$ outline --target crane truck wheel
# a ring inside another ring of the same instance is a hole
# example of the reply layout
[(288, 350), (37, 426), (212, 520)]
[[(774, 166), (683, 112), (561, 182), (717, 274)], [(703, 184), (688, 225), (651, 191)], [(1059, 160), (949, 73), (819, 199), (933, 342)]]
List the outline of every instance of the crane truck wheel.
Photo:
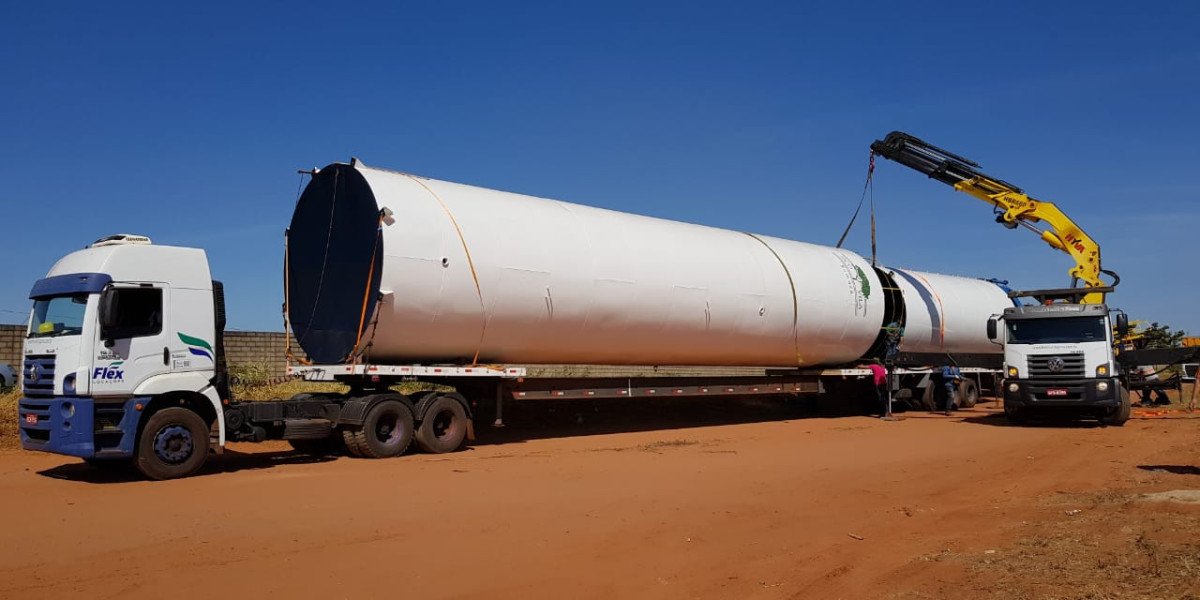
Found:
[(1121, 385), (1118, 392), (1119, 400), (1119, 405), (1111, 410), (1110, 412), (1099, 419), (1102, 424), (1114, 426), (1123, 426), (1129, 419), (1131, 412), (1131, 400), (1129, 390)]
[(1009, 422), (1014, 425), (1021, 425), (1028, 422), (1028, 416), (1027, 409), (1023, 409), (1005, 402), (1004, 405), (1004, 413)]
[(968, 379), (964, 379), (959, 385), (957, 406), (960, 408), (972, 408), (977, 404), (979, 397), (979, 390), (975, 381)]
[(415, 438), (419, 449), (429, 453), (447, 453), (458, 449), (464, 441), (467, 431), (467, 415), (462, 405), (454, 398), (443, 396), (435, 400), (429, 405), (417, 430)]
[(142, 474), (151, 479), (162, 480), (184, 477), (195, 473), (207, 460), (209, 448), (209, 428), (198, 414), (186, 408), (170, 407), (151, 414), (141, 432), (136, 453), (135, 465)]
[(362, 456), (372, 458), (385, 458), (398, 456), (404, 453), (412, 442), (414, 435), (414, 418), (411, 410), (404, 403), (394, 400), (385, 400), (372, 407), (365, 416), (362, 427), (354, 431), (355, 448)]

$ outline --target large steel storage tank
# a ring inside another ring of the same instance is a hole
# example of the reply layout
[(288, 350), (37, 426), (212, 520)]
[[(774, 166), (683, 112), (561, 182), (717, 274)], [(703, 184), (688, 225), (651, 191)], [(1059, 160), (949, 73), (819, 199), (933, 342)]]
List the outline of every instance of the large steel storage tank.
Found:
[[(372, 362), (467, 362), (804, 366), (847, 363), (879, 349), (882, 325), (897, 311), (884, 289), (898, 287), (857, 254), (844, 250), (520, 195), (367, 167), (357, 162), (330, 165), (316, 173), (299, 199), (289, 228), (286, 276), (289, 321), (303, 350), (315, 361), (329, 363), (354, 359)], [(990, 283), (951, 277), (965, 284), (952, 302), (979, 303), (984, 311), (1000, 312), (1002, 292)], [(953, 352), (960, 345), (979, 346), (979, 332), (949, 332), (939, 339), (938, 350)]]

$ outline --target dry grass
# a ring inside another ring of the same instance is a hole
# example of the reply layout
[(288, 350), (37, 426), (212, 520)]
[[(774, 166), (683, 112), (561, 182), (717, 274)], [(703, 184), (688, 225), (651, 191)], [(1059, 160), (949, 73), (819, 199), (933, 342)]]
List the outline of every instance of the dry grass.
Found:
[(1109, 493), (1071, 495), (1058, 499), (1062, 507), (1078, 507), (1063, 513), (1067, 518), (1039, 525), (1013, 545), (989, 555), (965, 557), (978, 589), (988, 589), (994, 598), (1116, 599), (1167, 598), (1200, 598), (1200, 543), (1193, 534), (1200, 529), (1200, 514), (1183, 505), (1139, 501), (1137, 497)]
[(21, 396), (19, 389), (13, 388), (0, 394), (0, 448), (16, 446), (18, 437), (18, 412), (17, 407), (18, 401)]

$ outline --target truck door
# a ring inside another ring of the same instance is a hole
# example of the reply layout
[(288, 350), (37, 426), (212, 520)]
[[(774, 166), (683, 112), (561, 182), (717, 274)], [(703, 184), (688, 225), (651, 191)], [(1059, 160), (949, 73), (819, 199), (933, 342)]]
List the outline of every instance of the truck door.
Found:
[(100, 304), (101, 324), (95, 359), (92, 369), (91, 390), (94, 395), (129, 395), (147, 378), (170, 370), (170, 355), (166, 342), (169, 329), (163, 308), (167, 305), (169, 289), (158, 284), (111, 285), (102, 295)]

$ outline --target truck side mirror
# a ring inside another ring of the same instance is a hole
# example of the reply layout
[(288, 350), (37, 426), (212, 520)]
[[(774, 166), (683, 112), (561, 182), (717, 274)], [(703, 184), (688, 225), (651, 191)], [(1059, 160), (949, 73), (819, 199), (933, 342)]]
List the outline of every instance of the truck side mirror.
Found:
[(997, 320), (994, 316), (987, 321), (987, 335), (990, 341), (996, 341), (998, 334), (998, 325)]
[(1129, 323), (1127, 314), (1123, 312), (1119, 312), (1116, 316), (1116, 327), (1118, 336), (1122, 338), (1126, 337), (1129, 332)]
[(118, 295), (115, 289), (111, 288), (107, 288), (101, 293), (98, 308), (98, 318), (100, 329), (100, 336), (106, 347), (111, 347), (116, 333), (114, 330), (117, 324), (117, 301)]

